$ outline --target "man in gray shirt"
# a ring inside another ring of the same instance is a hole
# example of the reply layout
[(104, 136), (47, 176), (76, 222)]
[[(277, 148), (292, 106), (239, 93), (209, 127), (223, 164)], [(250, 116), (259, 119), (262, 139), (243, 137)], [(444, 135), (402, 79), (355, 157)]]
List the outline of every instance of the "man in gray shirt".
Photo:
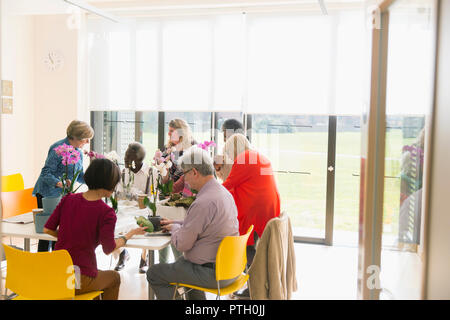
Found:
[[(184, 179), (192, 189), (199, 190), (196, 199), (189, 208), (184, 221), (178, 221), (162, 220), (163, 229), (171, 232), (172, 242), (178, 251), (183, 252), (183, 256), (173, 263), (169, 264), (156, 264), (147, 271), (147, 279), (159, 300), (172, 299), (175, 288), (169, 283), (182, 283), (211, 288), (217, 288), (217, 283), (215, 275), (215, 261), (218, 247), (225, 236), (239, 236), (237, 214), (237, 209), (232, 195), (219, 183), (214, 178), (213, 162), (206, 151), (196, 147), (192, 147), (185, 152), (179, 163), (184, 173)], [(205, 293), (197, 290), (193, 290), (188, 293), (188, 299), (205, 299)], [(234, 279), (220, 281), (220, 286), (224, 287), (232, 283)]]

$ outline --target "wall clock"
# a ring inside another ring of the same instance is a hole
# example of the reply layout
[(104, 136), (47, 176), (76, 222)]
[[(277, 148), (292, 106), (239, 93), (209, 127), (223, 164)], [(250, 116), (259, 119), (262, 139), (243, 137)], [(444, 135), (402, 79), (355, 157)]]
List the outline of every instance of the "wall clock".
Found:
[(44, 57), (44, 64), (49, 71), (57, 71), (61, 69), (64, 63), (64, 58), (62, 54), (60, 52), (56, 51), (48, 51), (46, 55)]

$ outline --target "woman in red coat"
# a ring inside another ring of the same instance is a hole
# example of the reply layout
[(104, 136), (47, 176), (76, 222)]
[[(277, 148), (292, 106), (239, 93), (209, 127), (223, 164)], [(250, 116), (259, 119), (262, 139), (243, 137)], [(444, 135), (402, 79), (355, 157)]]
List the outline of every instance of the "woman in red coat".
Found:
[[(250, 226), (254, 225), (253, 233), (250, 236), (247, 245), (247, 253), (248, 265), (250, 266), (256, 251), (255, 246), (254, 233), (261, 237), (267, 222), (271, 219), (280, 215), (280, 198), (270, 161), (263, 155), (252, 149), (249, 142), (243, 134), (233, 134), (226, 142), (224, 148), (224, 160), (233, 163), (230, 173), (222, 185), (228, 189), (233, 196), (238, 210), (239, 230), (241, 235), (246, 233)], [(216, 170), (220, 171), (221, 166), (216, 164)]]

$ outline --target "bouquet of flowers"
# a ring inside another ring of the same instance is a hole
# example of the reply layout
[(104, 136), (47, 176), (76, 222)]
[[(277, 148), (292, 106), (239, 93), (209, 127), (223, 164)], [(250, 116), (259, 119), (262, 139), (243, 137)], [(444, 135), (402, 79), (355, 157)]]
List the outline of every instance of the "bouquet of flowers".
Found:
[[(73, 193), (77, 191), (79, 187), (75, 190), (73, 190), (75, 182), (82, 171), (82, 169), (75, 171), (75, 165), (80, 159), (81, 155), (72, 145), (63, 144), (53, 149), (57, 155), (61, 156), (62, 160), (62, 163), (65, 167), (65, 171), (60, 179), (62, 184), (62, 188), (61, 195), (63, 196), (69, 193)], [(72, 165), (72, 179), (69, 179), (69, 165)]]

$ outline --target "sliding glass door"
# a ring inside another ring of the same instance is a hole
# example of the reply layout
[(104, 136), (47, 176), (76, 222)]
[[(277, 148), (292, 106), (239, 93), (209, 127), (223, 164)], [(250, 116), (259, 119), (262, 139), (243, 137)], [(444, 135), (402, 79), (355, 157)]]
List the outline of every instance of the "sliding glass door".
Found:
[(358, 296), (362, 299), (422, 299), (424, 258), (424, 247), (422, 234), (426, 224), (426, 213), (423, 204), (426, 200), (427, 188), (424, 177), (430, 140), (431, 116), (433, 99), (434, 65), (436, 42), (436, 15), (437, 1), (433, 0), (412, 1), (398, 0), (394, 1), (384, 1), (373, 11), (380, 24), (373, 31), (372, 70), (370, 107), (363, 118), (362, 129), (362, 138), (363, 154), (361, 166), (361, 192), (358, 283)]

